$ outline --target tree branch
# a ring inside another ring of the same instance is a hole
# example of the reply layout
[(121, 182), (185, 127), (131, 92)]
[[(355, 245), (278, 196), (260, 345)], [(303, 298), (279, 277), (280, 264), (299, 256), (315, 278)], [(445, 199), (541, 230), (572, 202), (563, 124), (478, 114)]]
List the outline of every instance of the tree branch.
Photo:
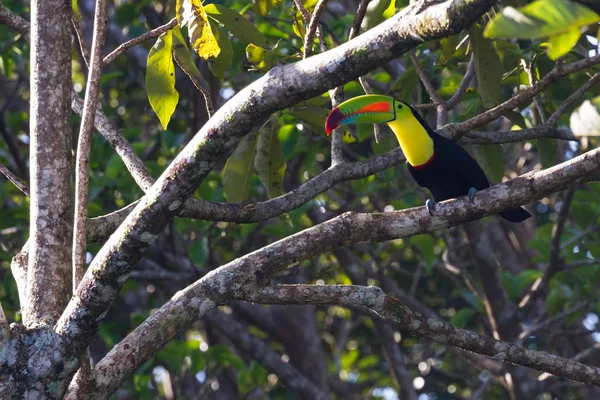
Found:
[[(96, 367), (98, 391), (111, 393), (121, 381), (163, 346), (177, 330), (190, 325), (205, 308), (224, 303), (229, 299), (238, 298), (249, 300), (247, 289), (260, 285), (290, 264), (303, 261), (327, 251), (365, 241), (376, 242), (431, 232), (474, 219), (542, 198), (575, 182), (581, 182), (598, 178), (600, 161), (600, 149), (596, 149), (547, 170), (529, 173), (505, 183), (478, 192), (474, 204), (466, 197), (439, 203), (438, 213), (432, 217), (424, 207), (413, 208), (395, 212), (370, 214), (347, 213), (286, 238), (241, 257), (212, 271), (198, 281), (181, 291), (117, 345), (111, 351)], [(166, 332), (156, 327), (168, 326), (170, 330)]]
[(220, 160), (234, 149), (240, 139), (256, 121), (267, 117), (275, 111), (322, 93), (323, 89), (334, 87), (355, 78), (403, 53), (423, 41), (456, 33), (480, 17), (495, 2), (490, 0), (450, 0), (430, 7), (415, 15), (418, 7), (409, 6), (400, 13), (361, 36), (332, 50), (292, 64), (278, 66), (240, 92), (219, 109), (166, 170), (96, 256), (79, 286), (78, 291), (69, 304), (55, 328), (68, 344), (68, 350), (79, 354), (96, 331), (103, 316), (136, 262), (162, 231), (167, 222), (175, 216), (198, 185)]

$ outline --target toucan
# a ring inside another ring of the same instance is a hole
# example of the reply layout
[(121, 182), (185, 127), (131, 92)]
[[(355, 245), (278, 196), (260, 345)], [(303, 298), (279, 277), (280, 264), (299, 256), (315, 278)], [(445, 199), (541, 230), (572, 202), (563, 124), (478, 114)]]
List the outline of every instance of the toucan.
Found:
[[(415, 109), (405, 103), (383, 95), (364, 95), (347, 100), (332, 110), (326, 121), (325, 128), (328, 135), (339, 126), (366, 123), (386, 123), (394, 133), (407, 160), (408, 170), (419, 185), (428, 189), (434, 198), (426, 201), (427, 209), (432, 216), (437, 202), (466, 195), (473, 201), (475, 192), (489, 187), (489, 182), (483, 170), (467, 151), (453, 141), (435, 132), (418, 113)], [(498, 214), (509, 222), (521, 222), (532, 216), (525, 209), (518, 207), (505, 210)]]

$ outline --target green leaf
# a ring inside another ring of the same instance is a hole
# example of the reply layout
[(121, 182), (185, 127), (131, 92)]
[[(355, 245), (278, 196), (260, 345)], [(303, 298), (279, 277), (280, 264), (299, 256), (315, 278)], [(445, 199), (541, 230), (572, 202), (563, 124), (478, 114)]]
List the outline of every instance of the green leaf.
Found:
[(173, 28), (174, 39), (173, 44), (174, 55), (178, 64), (186, 75), (194, 77), (196, 82), (209, 92), (209, 85), (198, 69), (194, 61), (184, 38), (178, 25)]
[(538, 150), (541, 163), (543, 168), (548, 168), (554, 166), (556, 162), (557, 141), (553, 139), (547, 138), (541, 138), (536, 140)]
[(241, 41), (247, 44), (252, 43), (258, 46), (264, 47), (268, 47), (269, 43), (263, 34), (249, 21), (236, 11), (218, 4), (209, 4), (204, 7), (207, 14), (225, 26), (224, 27)]
[(474, 146), (476, 158), (489, 180), (496, 183), (502, 182), (505, 170), (504, 155), (504, 151), (501, 145), (492, 145)]
[(177, 0), (176, 5), (176, 12), (180, 27), (188, 27), (188, 34), (192, 48), (202, 58), (206, 60), (211, 60), (217, 57), (221, 51), (220, 46), (210, 24), (205, 10), (199, 0)]
[(247, 200), (251, 186), (254, 166), (254, 157), (258, 136), (258, 128), (255, 128), (240, 141), (236, 149), (226, 162), (223, 173), (223, 181), (225, 196), (229, 202), (239, 202)]
[(500, 92), (503, 70), (503, 66), (498, 55), (494, 49), (491, 41), (483, 37), (480, 25), (474, 25), (469, 31), (470, 38), (474, 53), (476, 74), (480, 93), (483, 104), (486, 108), (491, 108), (497, 105), (500, 99)]
[(600, 21), (600, 17), (588, 8), (566, 0), (537, 0), (520, 9), (516, 9), (512, 7), (506, 7), (487, 25), (484, 36), (492, 38), (510, 38), (529, 39), (551, 37), (549, 54), (550, 58), (556, 58), (567, 53), (576, 43), (582, 27)]
[(418, 74), (414, 66), (411, 65), (410, 67), (406, 69), (402, 75), (392, 84), (390, 90), (393, 94), (395, 99), (405, 102), (410, 103), (412, 95), (418, 85), (419, 80), (418, 78)]
[[(308, 125), (313, 132), (320, 134), (324, 132), (325, 123), (330, 112), (328, 109), (317, 107), (292, 107), (288, 112)], [(342, 139), (344, 143), (352, 143), (356, 141), (354, 137), (350, 132), (347, 126), (342, 127)]]
[(562, 34), (555, 36), (551, 36), (549, 39), (549, 43), (548, 56), (554, 60), (566, 54), (575, 46), (578, 41), (580, 36), (580, 32), (578, 28), (573, 28)]
[(265, 124), (261, 129), (258, 138), (255, 159), (255, 166), (259, 179), (266, 189), (269, 198), (277, 197), (283, 194), (283, 180), (286, 168), (286, 164), (284, 158), (283, 153), (273, 121)]
[(518, 292), (519, 292), (530, 286), (542, 275), (542, 271), (537, 270), (533, 269), (528, 269), (521, 272), (514, 278)]
[(203, 266), (203, 265), (207, 258), (209, 253), (208, 239), (205, 235), (197, 241), (191, 244), (189, 250), (189, 257), (193, 263), (199, 266)]
[(361, 32), (364, 32), (372, 28), (380, 23), (384, 20), (384, 13), (390, 6), (392, 0), (371, 0), (368, 5), (364, 18), (361, 24)]
[(211, 21), (210, 23), (217, 38), (221, 50), (216, 59), (209, 61), (209, 69), (213, 75), (224, 80), (227, 70), (231, 67), (233, 58), (233, 49), (227, 33), (222, 31), (218, 26)]
[(570, 121), (570, 127), (574, 135), (579, 136), (596, 136), (600, 135), (600, 95), (591, 100), (586, 100), (571, 114)]
[(465, 328), (467, 324), (471, 319), (475, 314), (476, 316), (477, 311), (471, 308), (461, 308), (451, 319), (451, 324), (459, 328)]
[(570, 30), (576, 29), (600, 21), (600, 17), (588, 8), (566, 0), (537, 0), (520, 9), (509, 7), (504, 8), (487, 26), (485, 30), (485, 36), (492, 38), (514, 38), (527, 39), (540, 38), (560, 35)]
[(179, 95), (175, 87), (175, 77), (174, 64), (172, 58), (172, 31), (170, 30), (160, 35), (155, 44), (150, 50), (147, 63), (147, 68), (145, 81), (150, 104), (160, 121), (163, 129), (167, 129), (168, 124), (173, 113), (178, 103)]
[(428, 265), (433, 265), (436, 258), (434, 250), (434, 242), (432, 236), (428, 234), (418, 235), (414, 236), (410, 239), (410, 243), (417, 246), (421, 254)]

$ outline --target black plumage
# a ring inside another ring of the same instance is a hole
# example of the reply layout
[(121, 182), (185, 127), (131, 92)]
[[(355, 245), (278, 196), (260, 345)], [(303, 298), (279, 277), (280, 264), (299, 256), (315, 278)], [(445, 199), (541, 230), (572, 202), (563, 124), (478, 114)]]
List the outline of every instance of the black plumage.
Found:
[[(436, 202), (467, 195), (470, 189), (482, 190), (491, 186), (483, 170), (467, 151), (454, 142), (440, 135), (432, 129), (428, 125), (411, 106), (413, 113), (433, 140), (434, 148), (434, 154), (432, 160), (421, 166), (412, 166), (407, 163), (410, 173), (419, 185), (428, 189)], [(505, 210), (499, 213), (501, 217), (510, 222), (521, 222), (530, 217), (531, 213), (520, 207)]]

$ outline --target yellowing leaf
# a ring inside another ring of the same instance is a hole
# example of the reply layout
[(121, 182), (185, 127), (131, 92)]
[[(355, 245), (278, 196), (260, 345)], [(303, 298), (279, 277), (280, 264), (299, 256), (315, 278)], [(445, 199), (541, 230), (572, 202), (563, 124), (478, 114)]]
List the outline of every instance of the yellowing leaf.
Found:
[(254, 169), (254, 158), (258, 135), (258, 128), (255, 128), (241, 140), (233, 154), (229, 158), (224, 168), (223, 175), (223, 180), (224, 190), (226, 197), (229, 202), (239, 202), (247, 200), (251, 186)]
[[(361, 24), (361, 32), (364, 32), (372, 28), (380, 23), (385, 19), (384, 14), (388, 9), (391, 5), (392, 1), (390, 0), (371, 0), (368, 5), (366, 11), (365, 16)], [(395, 3), (394, 8), (395, 10)]]
[(273, 126), (274, 122), (268, 122), (261, 128), (257, 143), (255, 159), (255, 165), (258, 176), (261, 182), (267, 191), (269, 198), (277, 197), (283, 194), (283, 180), (286, 168), (283, 152), (278, 138), (277, 131)]
[(208, 83), (201, 74), (197, 67), (187, 46), (179, 27), (176, 25), (173, 29), (173, 46), (174, 54), (177, 58), (177, 62), (186, 75), (193, 75), (195, 81), (201, 85), (209, 93), (209, 85)]
[(218, 4), (207, 4), (205, 8), (206, 13), (212, 18), (224, 25), (226, 29), (241, 41), (245, 43), (252, 43), (258, 46), (264, 47), (268, 47), (269, 43), (263, 34), (249, 21), (236, 11)]
[(150, 104), (160, 121), (163, 129), (166, 129), (173, 113), (177, 105), (179, 96), (175, 88), (175, 75), (174, 64), (172, 58), (173, 41), (172, 31), (170, 30), (160, 35), (155, 44), (151, 49), (148, 56), (146, 76), (145, 80)]
[(210, 60), (216, 58), (219, 54), (221, 50), (209, 23), (207, 13), (199, 0), (177, 0), (176, 8), (178, 21), (181, 27), (187, 26), (191, 46), (197, 53), (200, 57), (206, 60)]
[(280, 0), (253, 0), (253, 9), (261, 15), (267, 15), (269, 12)]
[(293, 21), (293, 30), (296, 35), (302, 39), (304, 39), (304, 38), (306, 34), (306, 30), (302, 16), (300, 12), (296, 11)]

